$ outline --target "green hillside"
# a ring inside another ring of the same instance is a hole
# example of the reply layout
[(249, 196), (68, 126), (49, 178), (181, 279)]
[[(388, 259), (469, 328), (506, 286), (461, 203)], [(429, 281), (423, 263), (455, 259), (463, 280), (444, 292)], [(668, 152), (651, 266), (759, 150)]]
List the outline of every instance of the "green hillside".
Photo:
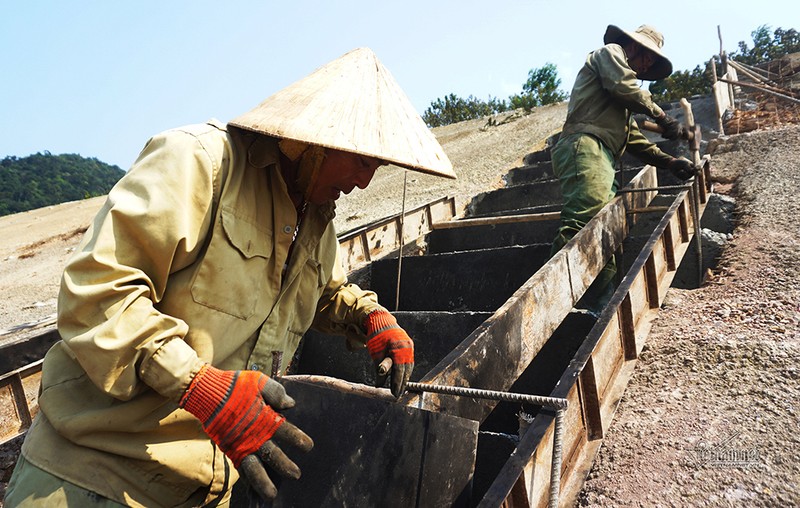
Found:
[(94, 158), (86, 158), (76, 154), (53, 155), (46, 151), (21, 158), (10, 156), (0, 160), (0, 216), (11, 214), (65, 202), (79, 200), (107, 194), (116, 182), (124, 175), (124, 171), (116, 165), (109, 165)]

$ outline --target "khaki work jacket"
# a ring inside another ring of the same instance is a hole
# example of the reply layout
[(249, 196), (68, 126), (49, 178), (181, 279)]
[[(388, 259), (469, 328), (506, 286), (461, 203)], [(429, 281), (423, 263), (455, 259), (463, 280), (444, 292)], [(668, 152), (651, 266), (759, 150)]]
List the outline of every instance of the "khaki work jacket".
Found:
[(627, 148), (635, 156), (648, 163), (664, 168), (672, 157), (664, 153), (644, 136), (631, 116), (632, 113), (645, 114), (654, 118), (661, 115), (664, 111), (652, 100), (650, 92), (640, 88), (635, 72), (628, 66), (626, 54), (620, 45), (612, 43), (588, 54), (585, 64), (579, 72), (570, 96), (567, 117), (562, 132), (562, 137), (578, 133), (587, 133), (596, 137), (619, 159)]
[(379, 307), (375, 294), (347, 283), (340, 261), (333, 223), (334, 204), (307, 207), (285, 273), (281, 276), (299, 219), (278, 169), (277, 141), (212, 122), (168, 131), (150, 140), (129, 172), (116, 185), (64, 271), (58, 307), (58, 328), (63, 339), (46, 354), (39, 403), (41, 409), (24, 443), (23, 453), (31, 463), (62, 478), (114, 500), (134, 506), (192, 506), (226, 495), (238, 475), (230, 462), (206, 436), (198, 420), (176, 404), (203, 361), (228, 370), (284, 371), (305, 331), (311, 327), (364, 343), (361, 324), (368, 313)]

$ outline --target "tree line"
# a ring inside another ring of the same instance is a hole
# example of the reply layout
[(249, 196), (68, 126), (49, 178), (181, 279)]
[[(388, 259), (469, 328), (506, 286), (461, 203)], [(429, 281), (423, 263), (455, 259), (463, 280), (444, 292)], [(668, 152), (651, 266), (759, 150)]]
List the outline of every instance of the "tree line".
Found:
[(104, 163), (95, 158), (86, 158), (76, 154), (53, 155), (48, 151), (20, 158), (11, 155), (0, 160), (0, 216), (11, 214), (69, 201), (79, 200), (107, 194), (116, 182), (124, 175), (124, 171), (117, 166)]
[[(510, 96), (507, 101), (490, 96), (486, 102), (470, 95), (466, 100), (453, 94), (434, 100), (421, 116), (429, 127), (436, 127), (519, 109), (530, 112), (532, 108), (563, 101), (568, 99), (568, 94), (558, 89), (562, 81), (558, 77), (557, 67), (550, 62), (541, 67), (529, 70), (527, 81), (523, 84), (521, 93)], [(738, 42), (738, 49), (728, 56), (744, 64), (755, 65), (779, 58), (783, 55), (800, 52), (800, 34), (794, 29), (777, 28), (771, 34), (769, 26), (762, 25), (752, 32), (753, 44), (751, 48), (745, 41)], [(710, 66), (704, 65), (691, 70), (676, 71), (668, 77), (651, 83), (649, 89), (655, 101), (661, 103), (674, 101), (684, 97), (709, 94), (713, 81), (713, 73)], [(718, 58), (711, 63), (717, 67), (717, 74), (722, 75), (721, 63)]]

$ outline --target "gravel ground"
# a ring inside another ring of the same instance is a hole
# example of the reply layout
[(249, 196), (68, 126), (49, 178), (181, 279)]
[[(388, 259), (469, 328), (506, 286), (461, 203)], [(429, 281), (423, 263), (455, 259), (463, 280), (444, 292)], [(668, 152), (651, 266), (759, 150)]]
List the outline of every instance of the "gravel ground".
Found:
[(800, 158), (800, 127), (791, 127), (732, 136), (715, 147), (712, 166), (719, 190), (735, 194), (739, 224), (706, 285), (693, 291), (671, 288), (580, 497), (579, 507), (678, 506), (800, 506), (800, 425), (800, 393), (797, 361), (800, 356), (800, 226), (797, 219)]

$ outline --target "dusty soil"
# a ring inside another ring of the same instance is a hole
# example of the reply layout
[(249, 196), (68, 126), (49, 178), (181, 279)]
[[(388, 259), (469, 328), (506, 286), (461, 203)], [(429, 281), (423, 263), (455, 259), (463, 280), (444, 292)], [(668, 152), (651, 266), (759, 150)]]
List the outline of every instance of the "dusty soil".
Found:
[(708, 282), (696, 291), (671, 288), (581, 495), (579, 507), (671, 506), (800, 506), (800, 387), (797, 361), (800, 356), (800, 224), (797, 219), (800, 154), (800, 128), (793, 127), (732, 136), (719, 144), (712, 157), (718, 188), (736, 194), (739, 225)]
[[(800, 128), (788, 128), (731, 136), (715, 147), (713, 166), (719, 190), (736, 195), (740, 223), (707, 285), (695, 290), (671, 290), (649, 338), (634, 375), (579, 500), (579, 506), (800, 506), (798, 402), (800, 398), (796, 361), (800, 352), (799, 226), (797, 220), (798, 196)], [(403, 180), (407, 175), (406, 209), (446, 195), (455, 196), (461, 208), (479, 192), (504, 185), (501, 177), (528, 153), (542, 148), (544, 139), (562, 124), (566, 109), (564, 104), (537, 109), (529, 116), (499, 116), (495, 126), (487, 127), (484, 119), (435, 129), (460, 178), (454, 181), (389, 168), (379, 171), (369, 188), (340, 199), (335, 223), (341, 233), (400, 211)], [(0, 330), (53, 315), (61, 269), (103, 199), (98, 198), (0, 218), (0, 284), (5, 294), (0, 303)]]

